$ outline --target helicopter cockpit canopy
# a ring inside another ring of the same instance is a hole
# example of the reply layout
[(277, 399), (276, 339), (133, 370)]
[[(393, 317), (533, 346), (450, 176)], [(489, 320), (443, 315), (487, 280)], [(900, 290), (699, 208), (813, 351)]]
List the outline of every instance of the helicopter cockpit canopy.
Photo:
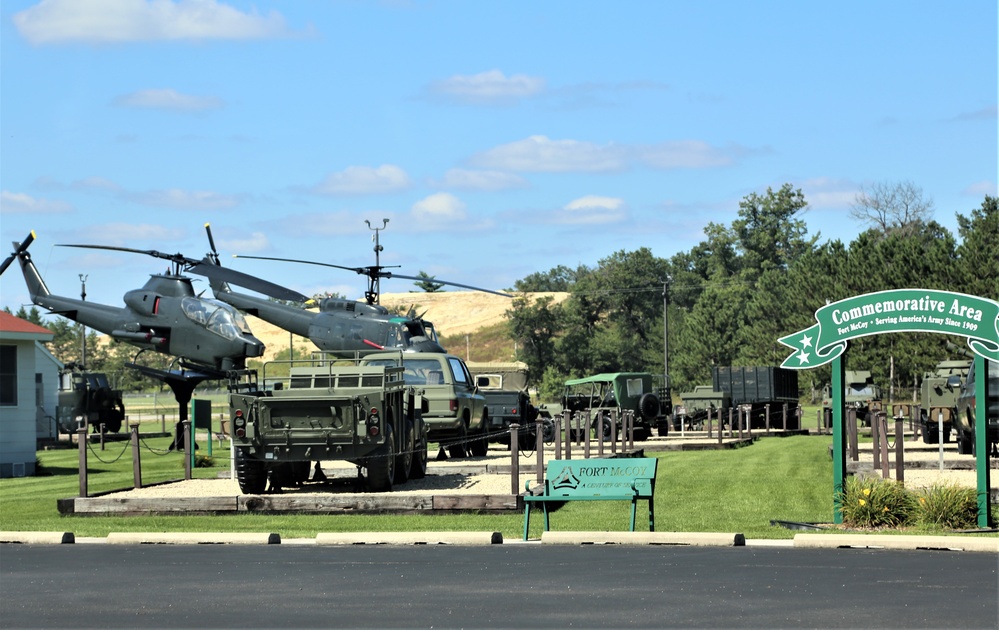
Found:
[(252, 334), (245, 318), (239, 311), (227, 304), (213, 299), (190, 297), (185, 297), (182, 301), (182, 308), (185, 315), (190, 319), (204, 326), (209, 330), (227, 339), (234, 340)]

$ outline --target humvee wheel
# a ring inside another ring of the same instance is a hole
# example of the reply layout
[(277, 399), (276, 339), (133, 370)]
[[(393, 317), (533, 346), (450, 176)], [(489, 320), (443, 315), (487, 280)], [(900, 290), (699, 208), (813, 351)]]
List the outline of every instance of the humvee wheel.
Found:
[(367, 484), (370, 491), (377, 492), (386, 492), (392, 489), (395, 472), (394, 436), (390, 424), (386, 432), (386, 441), (378, 451), (367, 460)]
[(414, 429), (412, 421), (405, 422), (405, 429), (402, 446), (402, 451), (396, 455), (394, 478), (394, 484), (404, 484), (409, 478), (414, 456)]
[(242, 493), (247, 494), (259, 494), (264, 492), (266, 485), (267, 478), (266, 469), (264, 462), (245, 456), (243, 449), (236, 449), (235, 458), (235, 467), (238, 484)]
[(426, 475), (428, 454), (427, 451), (427, 442), (421, 433), (421, 437), (415, 441), (414, 451), (409, 475), (410, 479), (423, 479)]

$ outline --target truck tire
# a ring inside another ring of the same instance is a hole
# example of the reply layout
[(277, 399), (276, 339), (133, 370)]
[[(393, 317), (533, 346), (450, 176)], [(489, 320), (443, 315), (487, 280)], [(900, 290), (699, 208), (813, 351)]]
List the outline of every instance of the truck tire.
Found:
[(395, 484), (404, 484), (409, 478), (414, 452), (414, 429), (412, 421), (406, 421), (405, 426), (404, 437), (401, 450), (396, 456), (394, 476), (393, 480)]
[(484, 416), (482, 423), (481, 436), (471, 440), (469, 444), (469, 450), (471, 455), (477, 457), (482, 457), (486, 455), (488, 451), (488, 438), (486, 435), (488, 431), (488, 416)]
[(639, 412), (643, 420), (650, 424), (655, 423), (661, 412), (661, 405), (658, 396), (652, 392), (645, 392), (639, 400)]
[(386, 492), (392, 490), (395, 471), (396, 456), (394, 446), (394, 438), (391, 425), (387, 425), (385, 443), (367, 461), (367, 481), (368, 489), (373, 492)]
[(448, 446), (448, 455), (452, 458), (464, 458), (466, 455), (466, 445), (468, 437), (468, 429), (467, 425), (463, 420), (459, 424), (458, 434)]
[(242, 449), (236, 449), (235, 456), (235, 468), (238, 484), (243, 494), (259, 494), (264, 492), (266, 485), (267, 478), (266, 469), (264, 462), (258, 460), (247, 456)]

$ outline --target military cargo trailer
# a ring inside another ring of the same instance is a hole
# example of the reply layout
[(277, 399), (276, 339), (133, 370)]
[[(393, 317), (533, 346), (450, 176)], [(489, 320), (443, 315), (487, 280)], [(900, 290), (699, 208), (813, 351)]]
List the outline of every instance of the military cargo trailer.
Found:
[(797, 414), (790, 413), (799, 404), (798, 373), (794, 370), (767, 366), (765, 367), (712, 367), (712, 390), (728, 394), (732, 406), (748, 409), (750, 418), (750, 428), (761, 429), (766, 427), (766, 408), (770, 406), (771, 426), (780, 415), (783, 404), (789, 405), (787, 429), (794, 430), (800, 429)]
[[(390, 491), (394, 485), (425, 476), (427, 461), (427, 433), (422, 414), (423, 398), (403, 381), (402, 368), (390, 366), (364, 366), (323, 353), (314, 353), (310, 359), (267, 362), (263, 367), (263, 389), (248, 389), (230, 383), (229, 410), (237, 480), (243, 494), (263, 493), (269, 480), (272, 490), (307, 482), (313, 462), (344, 460), (366, 470), (365, 480), (368, 491)], [(269, 373), (286, 372), (288, 376), (273, 376)]]

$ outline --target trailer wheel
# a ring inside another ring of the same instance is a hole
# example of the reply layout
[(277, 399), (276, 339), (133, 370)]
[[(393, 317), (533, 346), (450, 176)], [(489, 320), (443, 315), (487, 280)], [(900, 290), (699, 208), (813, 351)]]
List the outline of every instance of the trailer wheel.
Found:
[(264, 492), (267, 478), (265, 462), (247, 456), (243, 449), (236, 449), (235, 458), (235, 467), (238, 484), (243, 494), (259, 494)]
[(391, 491), (395, 472), (396, 455), (394, 451), (394, 437), (391, 425), (386, 425), (385, 443), (371, 456), (367, 460), (367, 484), (370, 491), (377, 492), (384, 492)]

